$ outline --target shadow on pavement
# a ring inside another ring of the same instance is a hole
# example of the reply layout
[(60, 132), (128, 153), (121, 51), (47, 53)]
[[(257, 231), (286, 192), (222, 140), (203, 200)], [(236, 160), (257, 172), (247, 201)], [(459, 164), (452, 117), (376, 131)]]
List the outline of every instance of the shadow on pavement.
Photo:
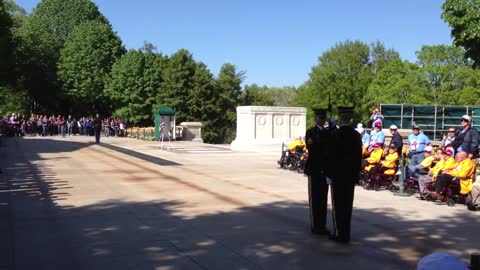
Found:
[[(20, 146), (9, 147), (8, 158), (2, 160), (2, 168), (7, 168), (8, 173), (4, 177), (10, 187), (8, 203), (15, 201), (17, 211), (6, 217), (12, 220), (10, 240), (14, 250), (7, 250), (11, 262), (0, 267), (16, 269), (273, 269), (413, 269), (417, 259), (433, 251), (456, 250), (460, 253), (470, 249), (478, 248), (478, 235), (465, 234), (465, 230), (478, 231), (478, 216), (468, 212), (458, 212), (454, 218), (444, 217), (433, 220), (412, 221), (395, 214), (390, 208), (382, 207), (372, 210), (355, 209), (352, 233), (353, 243), (349, 246), (340, 246), (327, 241), (325, 237), (314, 237), (309, 232), (308, 205), (283, 201), (248, 207), (239, 207), (234, 210), (187, 216), (181, 210), (188, 205), (188, 197), (183, 201), (160, 201), (136, 202), (112, 200), (81, 207), (61, 206), (54, 202), (66, 196), (70, 187), (51, 170), (38, 164), (39, 154), (51, 151), (74, 151), (90, 144), (45, 140), (43, 145), (31, 145), (39, 142), (25, 140)], [(393, 227), (405, 228), (401, 232)]]
[(117, 152), (137, 158), (155, 164), (162, 166), (176, 166), (181, 165), (181, 164), (168, 160), (148, 155), (131, 150), (113, 145), (109, 144), (101, 143), (97, 145)]

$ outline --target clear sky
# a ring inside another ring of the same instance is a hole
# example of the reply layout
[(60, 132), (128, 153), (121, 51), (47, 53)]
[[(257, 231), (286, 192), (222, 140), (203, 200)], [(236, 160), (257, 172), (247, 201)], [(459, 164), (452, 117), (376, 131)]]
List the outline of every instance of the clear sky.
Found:
[[(377, 41), (383, 42), (387, 48), (392, 48), (398, 51), (403, 59), (416, 61), (415, 52), (425, 45), (451, 44), (450, 29), (441, 18), (443, 0), (404, 0), (400, 1), (378, 0), (248, 0), (234, 1), (222, 0), (94, 0), (100, 10), (108, 19), (128, 49), (138, 49), (147, 41), (153, 43), (160, 52), (169, 55), (182, 48), (189, 50), (196, 61), (202, 61), (208, 66), (213, 74), (217, 75), (220, 68), (224, 63), (234, 64), (238, 69), (246, 72), (245, 83), (272, 86), (299, 86), (307, 80), (312, 67), (318, 63), (318, 57), (339, 42), (347, 40), (359, 40), (366, 43)], [(30, 12), (40, 0), (14, 0), (21, 6)]]

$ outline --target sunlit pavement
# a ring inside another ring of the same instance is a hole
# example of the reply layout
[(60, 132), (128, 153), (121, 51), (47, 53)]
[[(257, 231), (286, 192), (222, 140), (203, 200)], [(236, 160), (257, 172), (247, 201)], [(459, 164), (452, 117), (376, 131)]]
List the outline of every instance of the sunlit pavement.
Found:
[(100, 145), (93, 144), (93, 137), (0, 138), (0, 168), (4, 171), (0, 176), (0, 269), (412, 269), (419, 258), (434, 251), (445, 251), (460, 255), (467, 263), (470, 252), (479, 251), (479, 236), (480, 212), (468, 212), (462, 204), (452, 207), (418, 200), (414, 197), (395, 197), (388, 191), (367, 191), (358, 187), (356, 191), (351, 244), (346, 246), (331, 243), (324, 237), (311, 236), (309, 228), (306, 177), (297, 173), (277, 168), (276, 161), (281, 153), (231, 152), (227, 146), (215, 146), (185, 142), (157, 143), (124, 138), (103, 138)]

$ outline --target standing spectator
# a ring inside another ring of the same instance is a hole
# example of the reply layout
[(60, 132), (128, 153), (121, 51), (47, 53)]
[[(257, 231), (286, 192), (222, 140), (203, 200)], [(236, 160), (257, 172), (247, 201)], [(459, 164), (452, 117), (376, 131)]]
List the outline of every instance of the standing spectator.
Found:
[(68, 136), (72, 136), (73, 132), (73, 129), (74, 121), (71, 115), (69, 115), (66, 122), (68, 134)]
[(410, 134), (408, 138), (407, 143), (409, 147), (410, 165), (413, 166), (420, 164), (423, 160), (424, 158), (424, 154), (423, 154), (425, 147), (431, 143), (428, 137), (422, 132), (420, 132), (420, 127), (417, 125), (413, 125), (412, 130), (412, 134)]
[(401, 136), (398, 132), (398, 129), (396, 125), (391, 125), (390, 128), (390, 132), (392, 136), (390, 143), (395, 145), (396, 147), (397, 145), (397, 152), (400, 158), (402, 156), (403, 144), (403, 140)]
[(124, 137), (125, 135), (125, 127), (122, 119), (119, 119), (119, 123), (120, 137)]
[(372, 122), (372, 128), (374, 128), (376, 123), (379, 122), (381, 126), (383, 126), (383, 122), (384, 117), (381, 113), (379, 108), (375, 108), (373, 111), (371, 117), (370, 115), (370, 119)]
[(476, 158), (478, 155), (478, 150), (479, 144), (478, 146), (479, 136), (478, 131), (471, 126), (471, 117), (467, 115), (463, 115), (461, 120), (462, 130), (457, 136), (455, 140), (453, 141), (452, 146), (455, 148), (456, 152), (461, 152), (463, 151), (468, 153), (468, 158)]

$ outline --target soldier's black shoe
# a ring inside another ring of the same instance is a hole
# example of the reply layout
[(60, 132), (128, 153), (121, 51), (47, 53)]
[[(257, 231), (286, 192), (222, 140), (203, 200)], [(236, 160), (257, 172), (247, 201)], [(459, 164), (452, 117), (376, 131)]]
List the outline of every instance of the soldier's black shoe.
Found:
[(342, 244), (349, 244), (349, 239), (341, 238), (332, 234), (329, 234), (328, 237), (329, 240)]
[(319, 235), (328, 235), (330, 234), (329, 230), (325, 228), (317, 229), (312, 228), (311, 230), (312, 234)]

